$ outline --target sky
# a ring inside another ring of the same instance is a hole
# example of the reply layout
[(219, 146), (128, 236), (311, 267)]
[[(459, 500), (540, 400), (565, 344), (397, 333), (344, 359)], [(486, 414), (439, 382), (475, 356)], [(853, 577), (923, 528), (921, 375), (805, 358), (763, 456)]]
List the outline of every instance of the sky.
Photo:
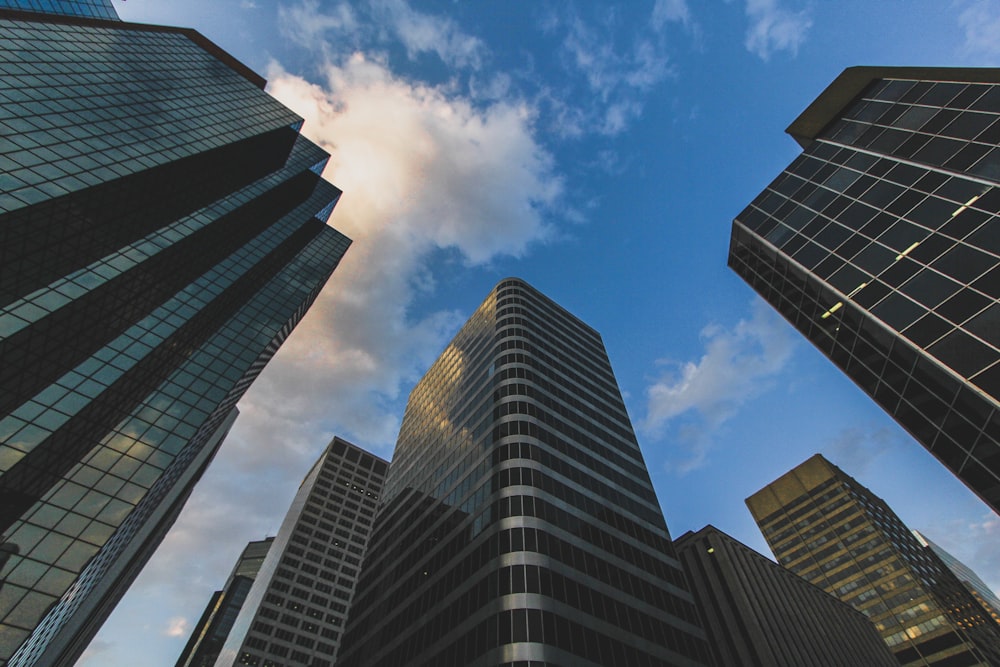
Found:
[(602, 333), (671, 533), (676, 536), (710, 523), (769, 556), (743, 500), (818, 451), (885, 500), (903, 520), (971, 566), (995, 590), (1000, 589), (1000, 520), (726, 267), (731, 221), (800, 151), (783, 129), (846, 67), (858, 65), (1000, 66), (1000, 0), (631, 0), (627, 2), (408, 0), (115, 0), (126, 21), (193, 27), (268, 79), (268, 90), (306, 119), (303, 132), (332, 154), (324, 176), (345, 192), (329, 222), (355, 242), (312, 309), (239, 405), (242, 415), (170, 533), (79, 662), (86, 667), (173, 665), (212, 592), (221, 587), (245, 543), (275, 533), (302, 477), (335, 434), (389, 459), (409, 390), (494, 285), (506, 276), (522, 277)]

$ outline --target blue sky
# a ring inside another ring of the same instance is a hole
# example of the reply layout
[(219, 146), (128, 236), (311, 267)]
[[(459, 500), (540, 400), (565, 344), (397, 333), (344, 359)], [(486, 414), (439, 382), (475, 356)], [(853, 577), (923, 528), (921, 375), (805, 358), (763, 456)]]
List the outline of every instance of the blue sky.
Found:
[(522, 276), (603, 334), (672, 534), (713, 524), (762, 552), (768, 551), (742, 500), (818, 451), (887, 500), (903, 520), (966, 562), (995, 589), (1000, 588), (1000, 520), (725, 268), (731, 220), (799, 151), (783, 130), (843, 68), (857, 64), (1000, 66), (1000, 0), (702, 0), (652, 0), (623, 3), (521, 1), (291, 0), (132, 0), (116, 4), (124, 20), (194, 27), (269, 79), (269, 90), (306, 118), (304, 131), (333, 153), (325, 176), (346, 192), (330, 222), (356, 241), (312, 311), (241, 403), (242, 416), (175, 526), (80, 663), (89, 666), (172, 665), (212, 591), (220, 587), (245, 543), (275, 532), (300, 480), (334, 433), (389, 458), (409, 389), (494, 284), (508, 275)]

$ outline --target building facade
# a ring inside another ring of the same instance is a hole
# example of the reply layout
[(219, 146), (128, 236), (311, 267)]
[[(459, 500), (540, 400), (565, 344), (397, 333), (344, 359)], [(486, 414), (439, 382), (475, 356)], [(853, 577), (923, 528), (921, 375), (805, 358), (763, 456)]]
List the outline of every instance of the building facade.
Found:
[(263, 540), (251, 542), (245, 547), (224, 586), (221, 590), (214, 592), (174, 667), (211, 667), (215, 662), (260, 569), (274, 539), (270, 537)]
[(1000, 69), (892, 68), (856, 67), (842, 73), (787, 130), (803, 147), (803, 152), (734, 220), (728, 265), (995, 511), (1000, 511), (1000, 222)]
[(916, 530), (913, 533), (921, 545), (935, 554), (946, 568), (952, 572), (963, 586), (969, 591), (993, 620), (1000, 624), (1000, 600), (991, 588), (970, 568), (950, 553)]
[(707, 526), (698, 531), (685, 533), (674, 542), (678, 556), (687, 574), (717, 665), (728, 667), (841, 667), (845, 665), (896, 667), (898, 663), (875, 628), (865, 615), (794, 574), (712, 526)]
[(262, 91), (264, 81), (193, 30), (124, 23), (113, 18), (108, 2), (0, 1), (0, 466), (0, 533), (5, 562), (0, 573), (0, 662), (13, 666), (72, 664), (166, 533), (236, 417), (235, 404), (310, 306), (351, 242), (325, 223), (341, 193), (319, 177), (328, 155), (298, 135), (302, 120)]
[(303, 481), (260, 570), (214, 664), (218, 667), (248, 666), (253, 667), (332, 667), (336, 661), (354, 591), (388, 468), (386, 461), (340, 438), (334, 438)]
[(381, 507), (351, 613), (338, 667), (409, 665), (572, 665), (579, 667), (602, 665), (701, 665), (711, 660), (708, 648), (599, 333), (519, 279), (500, 282), (414, 388), (406, 408)]
[(818, 454), (749, 497), (746, 503), (780, 565), (856, 608), (870, 619), (901, 665), (936, 665), (940, 667), (983, 666), (1000, 664), (1000, 633), (995, 623), (933, 553), (927, 551), (884, 501)]

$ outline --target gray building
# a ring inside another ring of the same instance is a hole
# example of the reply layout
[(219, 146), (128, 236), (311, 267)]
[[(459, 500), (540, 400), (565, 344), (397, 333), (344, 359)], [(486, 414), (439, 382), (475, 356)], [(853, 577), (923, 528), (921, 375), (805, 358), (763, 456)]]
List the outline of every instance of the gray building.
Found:
[(704, 665), (710, 660), (709, 650), (599, 333), (521, 280), (508, 278), (495, 287), (411, 392), (337, 667), (416, 665)]
[(0, 457), (0, 665), (72, 665), (164, 536), (236, 418), (236, 403), (312, 303), (351, 242), (326, 224), (340, 191), (319, 177), (328, 155), (298, 135), (302, 119), (263, 92), (265, 81), (194, 30), (122, 23), (107, 0), (0, 0)]
[(804, 150), (734, 221), (728, 265), (995, 511), (1000, 511), (1000, 222), (1000, 69), (980, 69), (855, 67), (844, 71), (787, 129)]
[(709, 524), (697, 532), (686, 533), (674, 541), (678, 557), (684, 567), (718, 665), (728, 667), (842, 667), (846, 665), (895, 667), (898, 663), (867, 616), (782, 567)]
[(274, 539), (269, 537), (263, 540), (250, 542), (244, 549), (222, 589), (213, 593), (207, 606), (195, 627), (178, 660), (174, 667), (210, 667), (214, 664), (259, 571)]
[(331, 667), (335, 662), (388, 467), (386, 461), (340, 438), (334, 438), (302, 482), (269, 551), (215, 662), (216, 666), (282, 667), (296, 665)]
[(1000, 664), (1000, 629), (967, 591), (933, 553), (924, 547), (885, 502), (818, 453), (749, 497), (746, 503), (780, 565), (856, 608), (870, 619), (901, 665), (950, 667), (971, 666), (987, 667)]

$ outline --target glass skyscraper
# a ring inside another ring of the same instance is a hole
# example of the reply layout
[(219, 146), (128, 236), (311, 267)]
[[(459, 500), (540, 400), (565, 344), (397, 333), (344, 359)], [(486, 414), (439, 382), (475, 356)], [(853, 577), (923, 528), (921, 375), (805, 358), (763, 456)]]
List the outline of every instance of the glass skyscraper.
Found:
[(901, 665), (951, 667), (1000, 665), (1000, 628), (934, 553), (924, 547), (883, 500), (824, 458), (817, 454), (746, 499), (747, 505), (779, 563), (801, 577), (850, 604), (870, 618)]
[(351, 242), (325, 223), (340, 193), (319, 177), (328, 155), (298, 135), (302, 120), (262, 91), (265, 81), (193, 30), (118, 22), (108, 2), (0, 1), (0, 534), (0, 662), (11, 666), (72, 664), (165, 534), (235, 418), (235, 404), (309, 307)]
[(302, 482), (270, 550), (216, 661), (209, 663), (221, 667), (276, 667), (288, 665), (307, 665), (311, 667), (330, 667), (334, 665), (388, 468), (388, 462), (340, 438), (334, 438)]
[(250, 542), (241, 554), (222, 590), (216, 591), (211, 598), (174, 667), (212, 667), (215, 662), (259, 571), (274, 540), (273, 536), (263, 540)]
[(892, 68), (860, 67), (845, 70), (788, 129), (804, 150), (734, 221), (729, 258), (731, 267), (936, 457), (997, 512), (1000, 507), (1000, 171), (1000, 69)]
[(519, 279), (500, 282), (414, 388), (409, 399), (337, 667), (408, 665), (635, 666), (708, 664), (711, 656), (599, 333)]

